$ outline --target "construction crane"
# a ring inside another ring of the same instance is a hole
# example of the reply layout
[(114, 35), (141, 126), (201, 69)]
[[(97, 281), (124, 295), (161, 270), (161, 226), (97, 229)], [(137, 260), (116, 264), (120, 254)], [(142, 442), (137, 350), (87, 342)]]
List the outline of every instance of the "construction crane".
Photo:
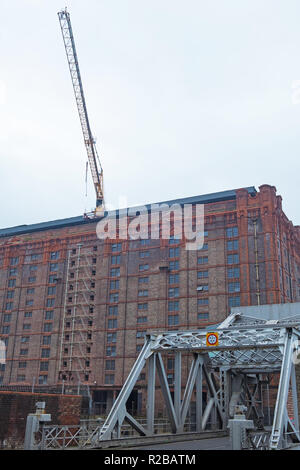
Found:
[(96, 208), (94, 212), (95, 217), (103, 214), (104, 210), (103, 176), (103, 171), (97, 151), (96, 147), (95, 140), (92, 134), (89, 122), (86, 103), (84, 95), (83, 88), (79, 66), (69, 12), (68, 12), (66, 8), (58, 13), (58, 15), (64, 43), (66, 53), (74, 92), (82, 130), (90, 168), (95, 189), (96, 195)]

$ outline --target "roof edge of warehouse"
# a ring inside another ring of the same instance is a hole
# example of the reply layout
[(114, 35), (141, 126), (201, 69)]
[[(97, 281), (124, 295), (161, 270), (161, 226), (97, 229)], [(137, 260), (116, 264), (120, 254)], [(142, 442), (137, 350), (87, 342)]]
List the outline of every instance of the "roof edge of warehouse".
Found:
[[(61, 219), (33, 224), (28, 224), (0, 229), (0, 238), (47, 230), (52, 229), (56, 229), (70, 226), (81, 225), (95, 222), (98, 218), (90, 219), (80, 215), (75, 217)], [(204, 204), (236, 199), (236, 193), (237, 189), (229, 190), (197, 196), (182, 198), (166, 201), (162, 201), (158, 203), (152, 203), (155, 204), (166, 204), (170, 205), (177, 204), (193, 204), (197, 203)], [(246, 189), (250, 195), (255, 195), (257, 191), (254, 186), (243, 188)], [(116, 214), (122, 213), (129, 208), (125, 208), (116, 210)], [(153, 204), (146, 204), (142, 206), (150, 209)], [(138, 209), (141, 206), (130, 207), (130, 210)], [(109, 212), (105, 212), (104, 216), (109, 215)]]

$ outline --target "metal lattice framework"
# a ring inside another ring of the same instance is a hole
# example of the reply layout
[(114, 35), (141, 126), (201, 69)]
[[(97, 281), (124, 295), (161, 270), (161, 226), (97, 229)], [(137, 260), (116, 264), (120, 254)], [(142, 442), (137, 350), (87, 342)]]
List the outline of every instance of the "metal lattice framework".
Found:
[(94, 185), (96, 193), (96, 203), (97, 207), (104, 205), (103, 184), (103, 172), (96, 148), (95, 141), (92, 134), (89, 121), (81, 77), (78, 60), (69, 12), (66, 9), (59, 12), (58, 13), (67, 59), (73, 87), (83, 135), (85, 145)]
[[(247, 418), (253, 418), (257, 432), (252, 432), (247, 443), (255, 448), (277, 449), (286, 447), (290, 441), (300, 442), (295, 372), (295, 362), (298, 352), (300, 317), (295, 316), (276, 320), (260, 319), (234, 313), (230, 315), (217, 329), (219, 340), (218, 345), (208, 346), (206, 342), (207, 330), (154, 333), (147, 336), (142, 350), (114, 404), (97, 438), (101, 441), (120, 437), (121, 427), (125, 420), (141, 435), (147, 436), (153, 434), (156, 378), (158, 379), (173, 434), (183, 432), (192, 397), (195, 397), (196, 413), (196, 430), (200, 432), (207, 429), (208, 424), (215, 429), (226, 430), (229, 417), (233, 416), (235, 407), (240, 404), (247, 405)], [(148, 365), (147, 408), (147, 426), (142, 425), (127, 412), (126, 403), (144, 366)], [(261, 395), (262, 386), (268, 374), (279, 374), (279, 382), (272, 429), (268, 431), (263, 429), (263, 413)], [(163, 361), (163, 354), (172, 351), (175, 355), (174, 378), (174, 393), (172, 398)], [(191, 353), (192, 359), (185, 387), (182, 394), (181, 365), (183, 353)], [(288, 397), (292, 402), (294, 420), (289, 417), (287, 407)], [(204, 407), (202, 397), (203, 386), (207, 390), (208, 398)]]

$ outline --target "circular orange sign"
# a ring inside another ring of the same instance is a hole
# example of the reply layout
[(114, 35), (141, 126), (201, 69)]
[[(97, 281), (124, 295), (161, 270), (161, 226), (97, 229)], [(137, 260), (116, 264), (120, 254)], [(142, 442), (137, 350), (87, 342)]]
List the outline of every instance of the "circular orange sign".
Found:
[(219, 341), (219, 338), (218, 333), (214, 332), (210, 333), (207, 333), (206, 336), (206, 345), (209, 346), (217, 346)]

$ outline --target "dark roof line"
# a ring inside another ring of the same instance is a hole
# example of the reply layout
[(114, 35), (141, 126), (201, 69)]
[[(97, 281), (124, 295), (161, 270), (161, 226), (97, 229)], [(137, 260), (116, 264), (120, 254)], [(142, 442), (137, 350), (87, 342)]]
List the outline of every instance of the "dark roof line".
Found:
[[(52, 229), (57, 229), (72, 226), (94, 223), (98, 219), (89, 219), (82, 216), (68, 218), (27, 225), (23, 225), (1, 229), (0, 230), (0, 237), (6, 237), (47, 230)], [(236, 190), (228, 190), (226, 191), (191, 197), (177, 199), (155, 203), (159, 205), (166, 204), (170, 206), (174, 204), (178, 204), (182, 205), (187, 204), (193, 204), (198, 203), (203, 204), (236, 199)], [(116, 211), (117, 216), (124, 213), (127, 209), (129, 209), (134, 212), (134, 208), (138, 210), (139, 206), (122, 209)], [(245, 188), (250, 195), (255, 195), (257, 191), (254, 186)], [(154, 203), (152, 204), (146, 204), (142, 206), (150, 210)], [(105, 212), (105, 216), (109, 215), (109, 212)]]

